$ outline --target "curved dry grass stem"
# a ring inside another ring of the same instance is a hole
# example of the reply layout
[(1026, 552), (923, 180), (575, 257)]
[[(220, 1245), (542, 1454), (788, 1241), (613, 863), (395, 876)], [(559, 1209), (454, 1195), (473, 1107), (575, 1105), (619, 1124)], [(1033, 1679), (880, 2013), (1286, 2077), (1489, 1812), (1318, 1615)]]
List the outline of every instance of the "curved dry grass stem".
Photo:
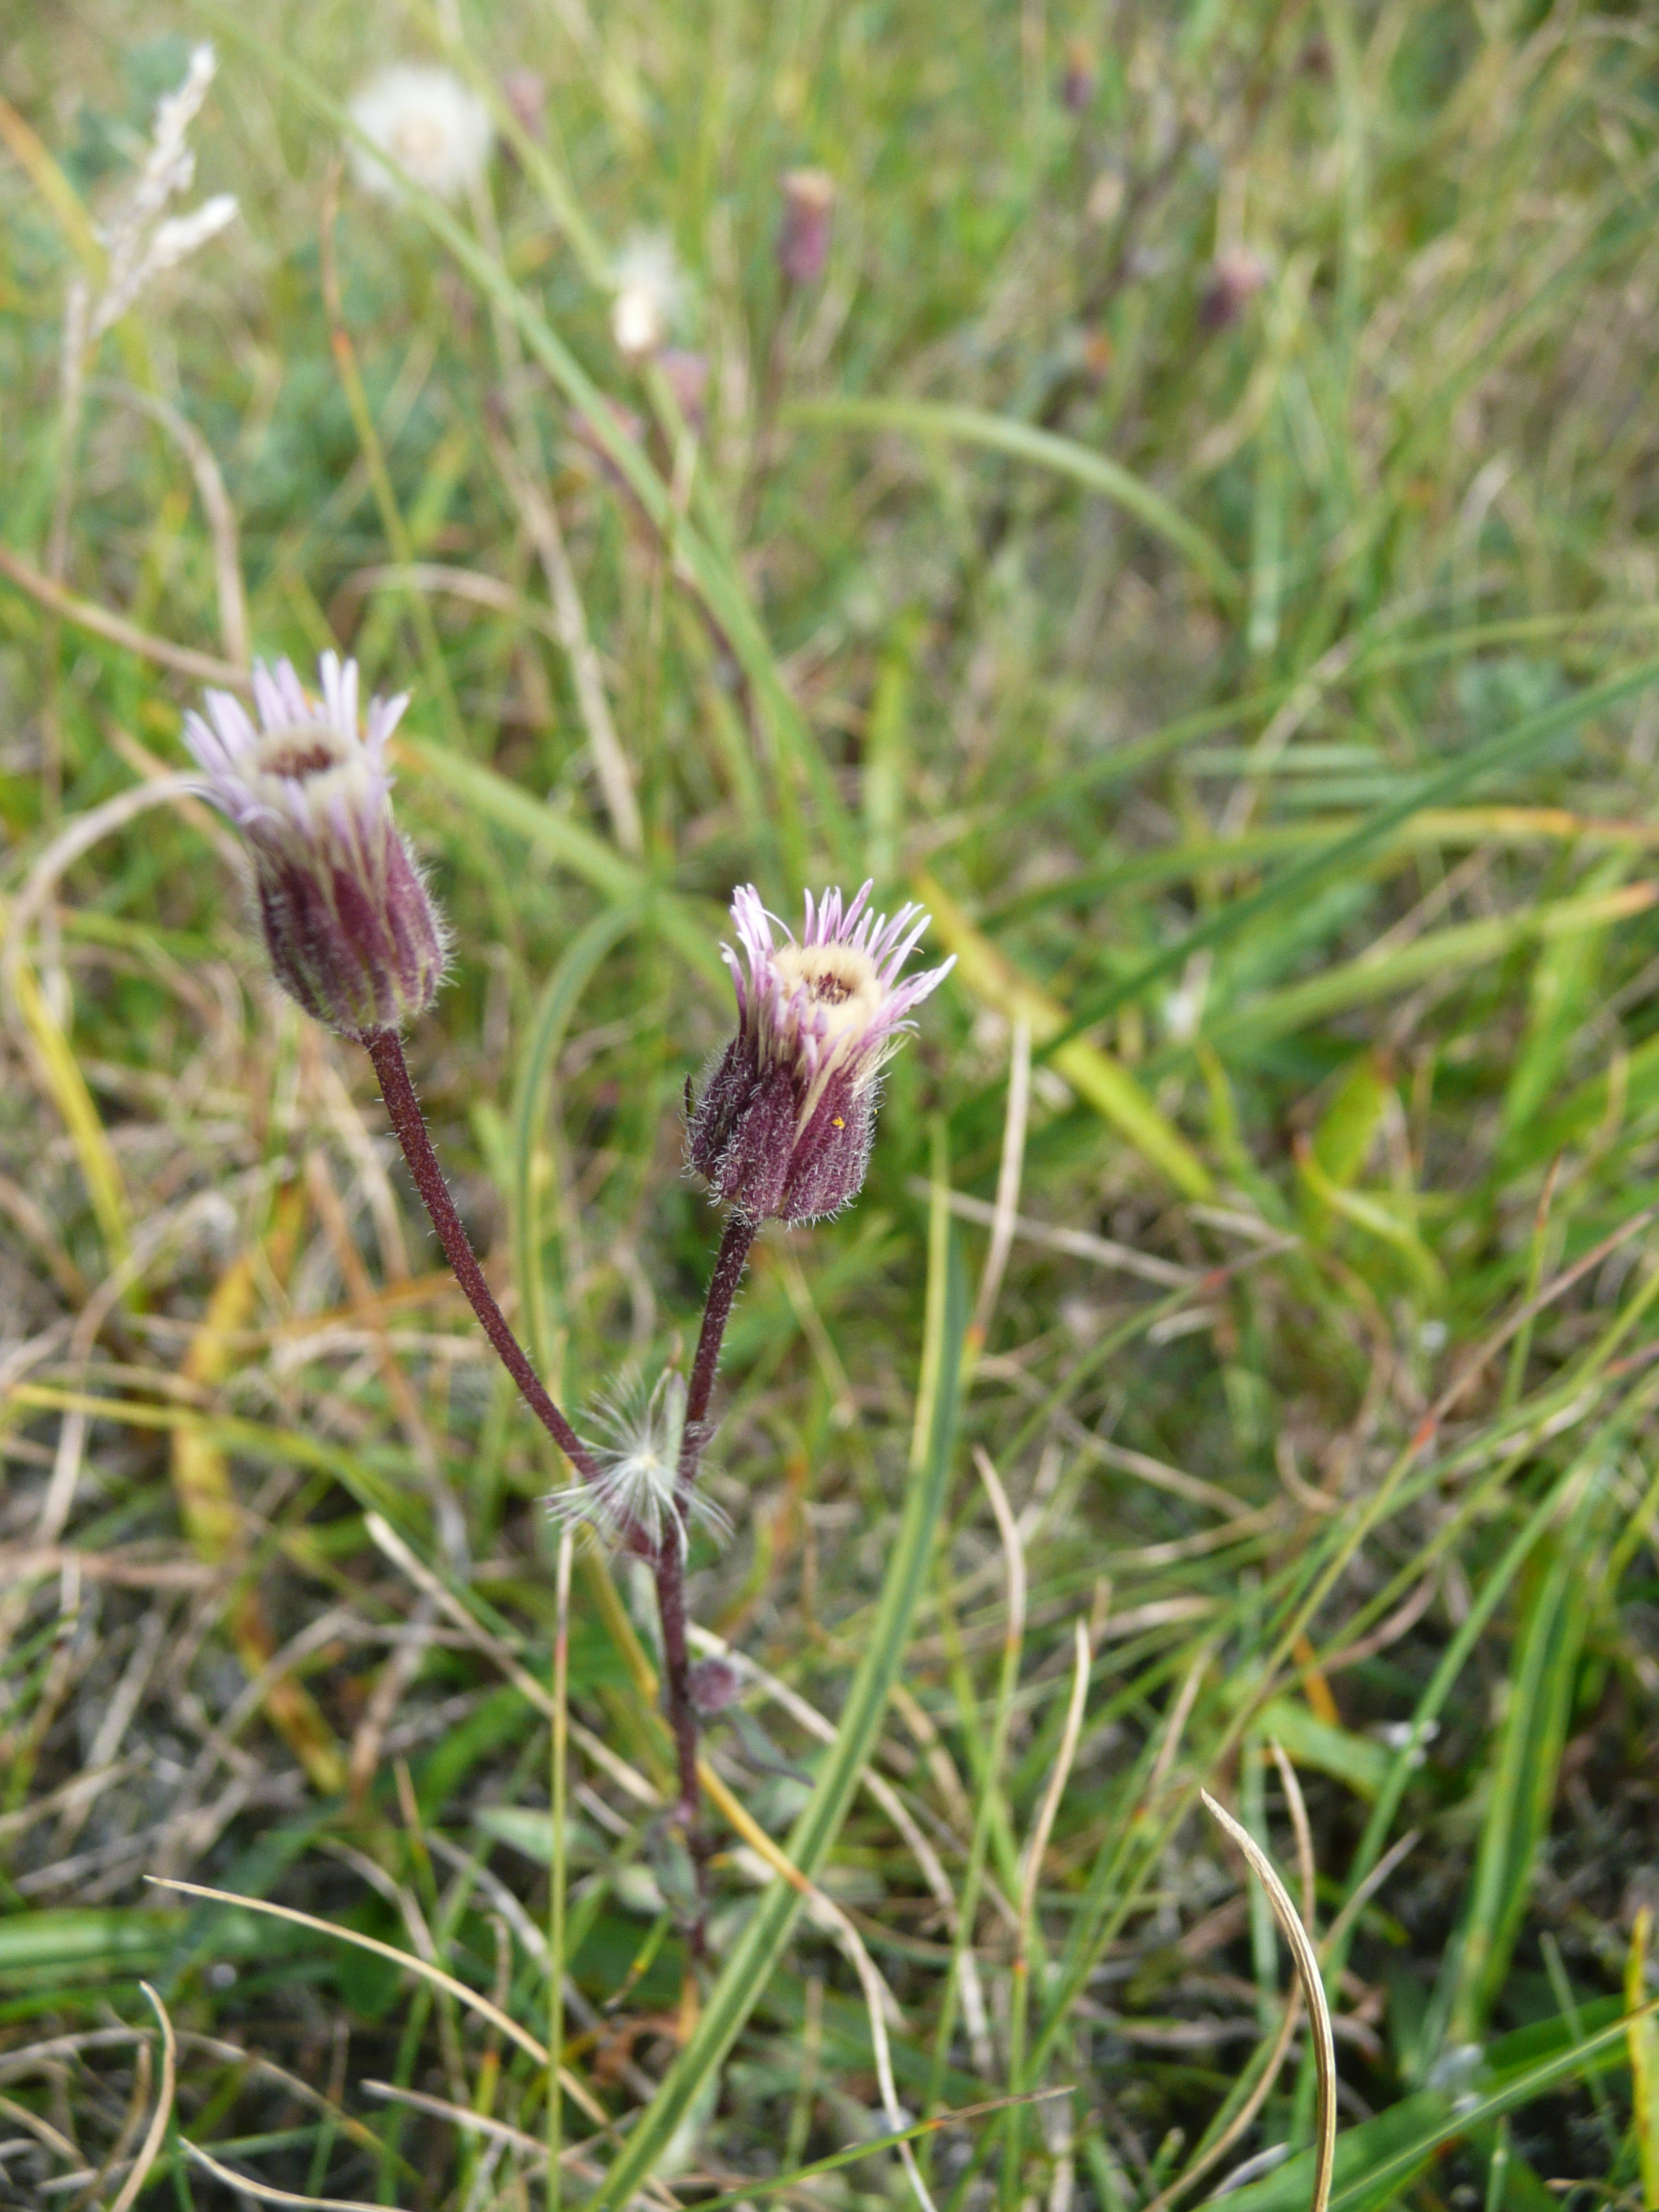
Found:
[[(490, 2022), (540, 2065), (548, 2063), (549, 2054), (544, 2045), (489, 2000), (433, 1963), (377, 1940), (291, 1907), (173, 1878), (150, 1875), (144, 1878), (151, 1885), (215, 1903), (228, 1905), (290, 1923), (383, 1957), (405, 1971), (425, 1979)], [(562, 2086), (586, 2106), (587, 2092), (562, 2069)], [(602, 2111), (592, 2115), (604, 2121)]]
[[(1291, 1989), (1275, 2038), (1261, 2071), (1245, 2100), (1217, 2138), (1142, 2211), (1162, 2212), (1213, 2170), (1252, 2124), (1272, 2089), (1290, 2049), (1301, 2014), (1302, 1990), (1299, 1978)], [(1276, 1741), (1268, 1745), (1284, 1786), (1297, 1840), (1303, 1899), (1302, 1918), (1310, 1938), (1315, 1924), (1316, 1868), (1305, 1805), (1293, 1768)], [(1330, 1937), (1323, 1948), (1328, 1952)]]
[(1071, 1771), (1079, 1742), (1089, 1687), (1091, 1656), (1087, 1623), (1080, 1618), (1074, 1625), (1074, 1672), (1067, 1711), (1053, 1774), (1027, 1845), (1018, 1907), (1021, 1954), (1028, 1956), (1042, 1862)]
[(967, 1340), (969, 1356), (976, 1359), (988, 1334), (1015, 1235), (1022, 1180), (1030, 1087), (1032, 1036), (1030, 1018), (1022, 1013), (1012, 1024), (1006, 1112), (998, 1181), (991, 1222), (991, 1233)]
[(162, 2043), (161, 2074), (155, 2109), (144, 2138), (133, 2164), (108, 2212), (128, 2212), (144, 2186), (164, 2141), (172, 2114), (176, 2083), (177, 2045), (172, 2021), (155, 1990), (146, 1981), (139, 1984), (158, 2019)]
[(997, 1470), (982, 1445), (974, 1445), (975, 1465), (988, 1494), (1005, 1553), (1007, 1580), (1006, 1621), (1004, 1638), (1005, 1650), (1018, 1650), (1023, 1643), (1027, 1600), (1027, 1580), (1024, 1557), (1018, 1527)]
[(285, 2191), (259, 2181), (222, 2165), (198, 2145), (181, 2135), (179, 2143), (189, 2159), (229, 2189), (262, 2203), (302, 2209), (302, 2212), (384, 2212), (384, 2207), (362, 2200), (317, 2197)]
[(1200, 1791), (1202, 1804), (1233, 1841), (1263, 1885), (1286, 1942), (1291, 1949), (1303, 1997), (1313, 2024), (1317, 2087), (1317, 2106), (1315, 2181), (1309, 2212), (1327, 2212), (1331, 2191), (1336, 2130), (1336, 2068), (1330, 2016), (1318, 1960), (1311, 1938), (1268, 1857), (1245, 1828), (1206, 1791)]
[(252, 687), (247, 672), (234, 663), (184, 647), (146, 631), (97, 603), (78, 596), (17, 555), (11, 548), (0, 544), (0, 574), (48, 611), (76, 628), (99, 636), (137, 657), (200, 681), (245, 692)]
[[(1302, 1989), (1299, 1978), (1290, 1990), (1276, 2037), (1259, 2077), (1243, 2106), (1218, 2137), (1144, 2212), (1158, 2212), (1186, 2192), (1218, 2164), (1253, 2123), (1273, 2087), (1291, 2047), (1301, 2013)], [(1297, 1839), (1303, 1899), (1302, 1920), (1310, 1939), (1314, 1931), (1316, 1896), (1316, 1868), (1305, 1805), (1293, 1768), (1275, 1741), (1269, 1745), (1285, 1790)]]
[(1322, 1955), (1328, 1958), (1333, 1956), (1362, 1909), (1422, 1838), (1423, 1830), (1413, 1829), (1398, 1840), (1371, 1870), (1340, 1909), (1319, 1946)]
[(1314, 1934), (1316, 1904), (1316, 1868), (1312, 1836), (1304, 1801), (1294, 1768), (1279, 1743), (1271, 1738), (1267, 1746), (1284, 1789), (1297, 1844), (1298, 1871), (1302, 1891), (1302, 1923), (1311, 1939)]
[(204, 437), (180, 411), (161, 396), (120, 380), (94, 378), (86, 384), (88, 396), (111, 398), (146, 416), (175, 441), (191, 470), (212, 543), (222, 641), (228, 659), (240, 670), (247, 671), (251, 661), (249, 617), (242, 578), (236, 517), (216, 458)]

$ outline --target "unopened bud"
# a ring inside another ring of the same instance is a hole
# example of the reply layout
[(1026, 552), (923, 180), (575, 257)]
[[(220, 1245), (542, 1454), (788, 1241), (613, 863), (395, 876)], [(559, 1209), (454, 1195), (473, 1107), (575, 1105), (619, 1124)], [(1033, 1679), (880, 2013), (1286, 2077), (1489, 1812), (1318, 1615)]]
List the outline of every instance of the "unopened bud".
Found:
[(1061, 78), (1060, 95), (1063, 106), (1073, 115), (1081, 114), (1093, 103), (1097, 81), (1093, 52), (1086, 40), (1074, 38), (1067, 46), (1065, 69)]
[(710, 365), (705, 354), (680, 348), (669, 348), (660, 355), (658, 365), (676, 404), (689, 428), (701, 435), (706, 425), (706, 401)]
[(1247, 248), (1230, 248), (1218, 254), (1197, 311), (1200, 327), (1213, 333), (1229, 327), (1238, 320), (1250, 302), (1268, 282), (1268, 270), (1260, 257)]
[(734, 1705), (743, 1691), (743, 1676), (738, 1667), (723, 1656), (713, 1656), (696, 1662), (690, 1670), (690, 1691), (693, 1706), (700, 1715), (711, 1716)]
[(787, 172), (780, 179), (784, 208), (776, 243), (777, 264), (787, 281), (796, 287), (814, 284), (821, 278), (828, 258), (836, 187), (834, 180), (822, 169), (805, 168)]
[(253, 860), (258, 911), (275, 979), (308, 1013), (331, 1030), (357, 1037), (403, 1027), (431, 1007), (446, 964), (442, 927), (419, 871), (392, 818), (386, 749), (407, 700), (372, 701), (363, 731), (357, 722), (357, 666), (329, 653), (321, 659), (322, 705), (308, 700), (289, 661), (254, 668), (253, 688), (258, 727), (240, 701), (223, 691), (206, 694), (207, 715), (186, 714), (184, 739), (205, 775), (209, 794), (241, 831)]

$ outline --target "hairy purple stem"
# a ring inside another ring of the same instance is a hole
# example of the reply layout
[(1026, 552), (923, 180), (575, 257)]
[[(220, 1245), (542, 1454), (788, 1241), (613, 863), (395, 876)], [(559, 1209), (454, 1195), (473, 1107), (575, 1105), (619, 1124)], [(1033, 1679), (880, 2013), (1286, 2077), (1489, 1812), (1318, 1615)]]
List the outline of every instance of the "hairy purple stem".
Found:
[[(684, 1551), (671, 1542), (663, 1544), (653, 1564), (662, 1632), (665, 1711), (675, 1740), (680, 1784), (680, 1814), (696, 1875), (699, 1906), (690, 1936), (693, 1950), (700, 1957), (703, 1948), (707, 1847), (699, 1820), (698, 1723), (690, 1692), (690, 1666)], [(690, 1384), (677, 1480), (682, 1510), (695, 1484), (707, 1437), (707, 1417), (725, 1331), (758, 1224), (738, 1213), (729, 1218), (710, 1280)]]
[(595, 1480), (599, 1468), (544, 1387), (507, 1322), (485, 1278), (451, 1197), (409, 1073), (399, 1036), (392, 1030), (366, 1033), (362, 1040), (374, 1066), (392, 1124), (451, 1268), (485, 1333), (526, 1402), (584, 1480)]
[(760, 1224), (737, 1212), (728, 1220), (709, 1284), (697, 1346), (689, 1382), (685, 1420), (678, 1469), (679, 1486), (683, 1494), (693, 1486), (707, 1439), (707, 1418), (725, 1332), (742, 1275)]

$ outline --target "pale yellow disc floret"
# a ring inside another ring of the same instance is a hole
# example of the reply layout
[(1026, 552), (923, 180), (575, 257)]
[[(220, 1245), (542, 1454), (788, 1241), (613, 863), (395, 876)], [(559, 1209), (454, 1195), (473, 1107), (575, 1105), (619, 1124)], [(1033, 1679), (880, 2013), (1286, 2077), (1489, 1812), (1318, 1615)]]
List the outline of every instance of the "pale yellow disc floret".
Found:
[(879, 1012), (887, 995), (872, 959), (861, 949), (848, 944), (833, 943), (803, 946), (789, 943), (774, 956), (786, 1005), (803, 985), (822, 1023), (822, 1035), (827, 1057), (842, 1041), (861, 1036)]
[[(836, 1071), (859, 1055), (890, 994), (867, 951), (847, 942), (831, 942), (804, 945), (788, 943), (774, 955), (781, 1003), (787, 1007), (804, 985), (811, 1004), (812, 1030), (819, 1039), (817, 1072), (798, 1108), (798, 1125), (805, 1128)], [(860, 1092), (872, 1084), (898, 1041), (891, 1037), (866, 1059), (854, 1080)], [(779, 1042), (788, 1050), (793, 1024), (786, 1022), (785, 1036)]]
[(264, 805), (286, 813), (285, 795), (295, 784), (302, 787), (307, 805), (313, 813), (326, 809), (337, 796), (349, 805), (370, 796), (370, 775), (362, 750), (329, 724), (320, 721), (279, 727), (264, 732), (247, 761), (246, 777), (248, 787)]

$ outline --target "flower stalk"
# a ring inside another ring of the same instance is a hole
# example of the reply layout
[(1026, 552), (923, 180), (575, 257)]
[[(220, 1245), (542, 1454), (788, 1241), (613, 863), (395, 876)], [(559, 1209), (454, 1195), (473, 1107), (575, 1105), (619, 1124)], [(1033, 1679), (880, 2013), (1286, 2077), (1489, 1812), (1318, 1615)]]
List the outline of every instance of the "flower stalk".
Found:
[(453, 1273), (520, 1395), (580, 1478), (549, 1502), (568, 1527), (560, 1555), (561, 1591), (568, 1589), (570, 1522), (592, 1522), (651, 1567), (660, 1616), (663, 1711), (675, 1744), (678, 1788), (673, 1811), (694, 1868), (696, 1902), (687, 1936), (694, 1958), (705, 1953), (708, 1847), (700, 1818), (699, 1717), (730, 1705), (738, 1688), (729, 1669), (690, 1663), (687, 1583), (690, 1523), (725, 1522), (700, 1485), (723, 1340), (754, 1242), (766, 1218), (798, 1225), (838, 1212), (859, 1194), (873, 1136), (883, 1067), (951, 965), (901, 980), (928, 917), (908, 905), (889, 920), (869, 910), (870, 883), (846, 903), (839, 889), (807, 897), (799, 943), (748, 885), (735, 894), (731, 912), (744, 957), (725, 947), (737, 1000), (738, 1032), (711, 1064), (699, 1097), (687, 1086), (687, 1161), (727, 1212), (688, 1380), (672, 1370), (598, 1409), (606, 1443), (585, 1441), (550, 1394), (501, 1310), (450, 1194), (404, 1057), (401, 1031), (433, 1006), (443, 976), (447, 936), (418, 866), (392, 820), (387, 744), (405, 702), (374, 700), (359, 722), (357, 668), (326, 653), (320, 663), (321, 702), (307, 695), (290, 664), (253, 669), (254, 717), (229, 693), (209, 693), (206, 715), (188, 714), (184, 732), (210, 796), (240, 830), (252, 860), (259, 917), (275, 981), (313, 1017), (367, 1049), (398, 1141)]
[(391, 1122), (450, 1267), (491, 1344), (527, 1406), (581, 1476), (597, 1483), (600, 1471), (592, 1455), (546, 1390), (503, 1315), (475, 1254), (448, 1189), (410, 1078), (399, 1037), (394, 1030), (383, 1029), (366, 1034), (362, 1040), (374, 1065)]

